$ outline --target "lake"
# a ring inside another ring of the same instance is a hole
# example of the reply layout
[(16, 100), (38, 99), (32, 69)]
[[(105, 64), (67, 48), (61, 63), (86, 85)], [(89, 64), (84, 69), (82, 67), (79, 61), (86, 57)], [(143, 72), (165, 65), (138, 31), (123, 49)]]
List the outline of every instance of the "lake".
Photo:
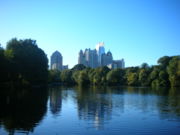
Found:
[(28, 90), (24, 89), (17, 93), (16, 91), (12, 90), (1, 89), (2, 93), (0, 96), (0, 104), (1, 108), (0, 115), (0, 135), (121, 135), (163, 135), (180, 135), (180, 88), (173, 88), (169, 89), (165, 88), (154, 88), (154, 89), (143, 87), (85, 87), (87, 88), (79, 87), (61, 87), (40, 88), (36, 88)]

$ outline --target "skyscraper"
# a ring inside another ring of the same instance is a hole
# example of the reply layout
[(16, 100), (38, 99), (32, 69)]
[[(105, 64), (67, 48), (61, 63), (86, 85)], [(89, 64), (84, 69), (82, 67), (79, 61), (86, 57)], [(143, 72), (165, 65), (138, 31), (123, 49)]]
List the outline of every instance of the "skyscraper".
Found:
[(125, 68), (125, 64), (124, 59), (120, 59), (122, 60), (113, 60), (112, 63), (107, 65), (110, 69), (124, 68)]
[(112, 53), (109, 51), (108, 50), (107, 54), (105, 53), (101, 55), (101, 66), (105, 66), (112, 63), (113, 61)]
[(102, 61), (100, 60), (102, 60), (101, 56), (103, 55), (101, 54), (105, 54), (104, 42), (100, 42), (96, 45), (96, 49), (98, 57), (98, 65), (101, 66), (102, 66)]
[(51, 69), (56, 70), (62, 70), (62, 62), (63, 58), (60, 52), (59, 51), (55, 51), (51, 56)]
[(101, 42), (96, 45), (96, 49), (93, 50), (89, 49), (85, 49), (85, 51), (80, 50), (78, 60), (78, 64), (82, 64), (88, 67), (94, 68), (103, 66), (107, 66), (112, 69), (117, 68), (124, 68), (125, 66), (125, 64), (124, 59), (120, 60), (113, 60), (113, 56), (111, 52), (109, 50), (106, 54), (105, 51), (104, 44), (105, 43)]
[(95, 49), (93, 50), (89, 49), (85, 49), (84, 54), (82, 50), (81, 49), (79, 53), (78, 64), (82, 64), (88, 67), (95, 68), (98, 66), (98, 60), (97, 62), (98, 58), (97, 53)]

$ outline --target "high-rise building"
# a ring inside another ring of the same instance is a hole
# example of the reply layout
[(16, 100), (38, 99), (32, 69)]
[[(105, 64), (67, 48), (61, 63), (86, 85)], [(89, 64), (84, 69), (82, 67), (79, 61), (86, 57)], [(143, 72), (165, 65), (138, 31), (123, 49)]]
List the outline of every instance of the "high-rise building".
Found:
[(120, 60), (113, 60), (113, 56), (111, 52), (109, 50), (106, 54), (105, 51), (104, 44), (105, 43), (101, 42), (96, 45), (96, 49), (93, 50), (89, 49), (85, 49), (85, 51), (80, 50), (78, 60), (78, 64), (82, 64), (88, 67), (94, 68), (103, 66), (107, 66), (112, 69), (117, 68), (124, 68), (125, 66), (125, 64), (124, 59)]
[(107, 65), (110, 69), (124, 68), (125, 68), (125, 64), (124, 59), (120, 59), (122, 60), (113, 60), (113, 62), (112, 63)]
[(98, 59), (97, 53), (95, 49), (93, 50), (89, 49), (85, 49), (84, 54), (82, 50), (81, 49), (79, 53), (78, 64), (82, 64), (88, 67), (95, 68), (98, 66), (98, 62), (97, 59), (98, 61), (97, 57)]
[(105, 66), (112, 63), (113, 59), (112, 54), (109, 50), (106, 55), (106, 53), (105, 53), (101, 55), (101, 66)]
[(96, 49), (98, 57), (98, 65), (101, 66), (102, 66), (102, 60), (101, 56), (104, 54), (105, 54), (104, 42), (100, 42), (96, 45)]
[(59, 51), (55, 51), (51, 56), (51, 61), (50, 68), (53, 70), (61, 70), (59, 71), (63, 70), (68, 69), (68, 65), (63, 65), (63, 58), (60, 52)]
[(63, 58), (60, 52), (59, 51), (55, 51), (51, 56), (51, 69), (56, 70), (54, 69), (58, 70), (62, 70), (62, 62)]

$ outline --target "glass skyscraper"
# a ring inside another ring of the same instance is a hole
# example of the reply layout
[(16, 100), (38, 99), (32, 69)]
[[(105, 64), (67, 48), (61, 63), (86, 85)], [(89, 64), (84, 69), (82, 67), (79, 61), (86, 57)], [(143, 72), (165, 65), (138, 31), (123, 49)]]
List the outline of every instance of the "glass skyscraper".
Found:
[(61, 53), (59, 51), (55, 51), (51, 56), (51, 69), (56, 70), (62, 70), (63, 69), (62, 62), (63, 59)]
[(101, 59), (103, 58), (101, 58), (103, 54), (105, 54), (104, 42), (99, 42), (96, 46), (97, 53), (98, 57), (98, 65), (101, 66), (102, 66), (102, 60)]

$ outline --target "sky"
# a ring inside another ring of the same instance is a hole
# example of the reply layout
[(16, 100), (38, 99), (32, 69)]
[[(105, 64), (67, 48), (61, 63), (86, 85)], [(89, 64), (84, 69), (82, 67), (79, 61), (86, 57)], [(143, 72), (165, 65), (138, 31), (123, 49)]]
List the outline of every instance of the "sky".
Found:
[(138, 66), (145, 62), (151, 65), (157, 64), (157, 60), (161, 57), (166, 55), (171, 56), (176, 55), (180, 55), (180, 0), (0, 0), (0, 43), (5, 48), (8, 41), (13, 38), (24, 39), (30, 38), (36, 40), (39, 47), (44, 50), (48, 57), (49, 58), (54, 51), (58, 50), (63, 55), (63, 64), (66, 65), (68, 64), (70, 68), (78, 63), (78, 54), (80, 50), (88, 48), (95, 49), (96, 44), (99, 42), (105, 42), (105, 51), (111, 51), (115, 60), (124, 58), (126, 67), (133, 66)]

